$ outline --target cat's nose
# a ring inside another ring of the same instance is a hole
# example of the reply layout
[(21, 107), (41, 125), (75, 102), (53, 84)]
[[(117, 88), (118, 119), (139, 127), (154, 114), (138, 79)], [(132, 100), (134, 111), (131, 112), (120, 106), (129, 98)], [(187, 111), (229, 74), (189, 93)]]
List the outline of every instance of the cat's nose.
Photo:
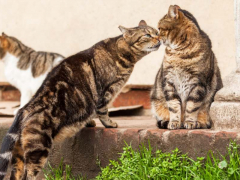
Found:
[(158, 38), (157, 40), (156, 38), (157, 44), (161, 44), (161, 42)]

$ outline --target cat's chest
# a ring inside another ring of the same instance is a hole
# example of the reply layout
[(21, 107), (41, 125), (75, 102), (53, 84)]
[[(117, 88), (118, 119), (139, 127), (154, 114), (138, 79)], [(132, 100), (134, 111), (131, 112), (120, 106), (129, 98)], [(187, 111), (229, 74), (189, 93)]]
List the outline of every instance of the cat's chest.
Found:
[(7, 53), (5, 57), (4, 56), (4, 61), (5, 67), (4, 65), (5, 75), (7, 79), (10, 83), (18, 88), (20, 88), (21, 84), (24, 84), (25, 86), (25, 83), (29, 82), (29, 76), (31, 75), (30, 68), (26, 70), (22, 70), (17, 67), (17, 64), (19, 60), (20, 59), (12, 55)]
[(167, 77), (168, 81), (174, 84), (175, 89), (182, 100), (186, 100), (194, 83), (192, 81), (193, 78), (192, 77), (189, 73), (183, 70), (178, 68), (174, 68), (168, 73)]
[(7, 53), (4, 58), (4, 71), (6, 79), (10, 82), (9, 83), (16, 87), (20, 90), (33, 90), (35, 88), (37, 89), (41, 84), (45, 77), (35, 78), (33, 78), (31, 70), (31, 66), (27, 69), (26, 70), (22, 70), (17, 67), (17, 65), (19, 58), (16, 57), (8, 53)]

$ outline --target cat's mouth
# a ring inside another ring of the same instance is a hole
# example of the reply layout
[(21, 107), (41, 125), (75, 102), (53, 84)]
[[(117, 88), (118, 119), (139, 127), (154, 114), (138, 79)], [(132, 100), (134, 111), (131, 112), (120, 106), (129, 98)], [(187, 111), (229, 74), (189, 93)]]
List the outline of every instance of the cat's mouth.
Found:
[(159, 43), (153, 46), (149, 47), (148, 48), (149, 51), (154, 51), (158, 50), (161, 44), (161, 42), (159, 42)]

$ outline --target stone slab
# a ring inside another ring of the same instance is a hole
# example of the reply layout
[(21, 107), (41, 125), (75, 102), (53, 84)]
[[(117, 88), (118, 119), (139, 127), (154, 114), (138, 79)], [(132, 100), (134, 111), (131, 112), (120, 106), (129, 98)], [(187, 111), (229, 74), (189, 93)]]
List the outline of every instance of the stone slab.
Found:
[[(114, 129), (105, 129), (97, 119), (97, 127), (93, 128), (84, 128), (78, 133), (74, 137), (66, 139), (63, 143), (54, 144), (49, 160), (53, 166), (57, 166), (63, 157), (64, 159), (64, 163), (72, 166), (72, 172), (76, 175), (81, 173), (89, 178), (87, 179), (94, 178), (100, 171), (99, 167), (96, 163), (98, 159), (101, 163), (101, 167), (105, 167), (108, 163), (110, 159), (116, 159), (120, 156), (119, 154), (126, 143), (131, 144), (134, 149), (137, 149), (142, 143), (147, 144), (150, 142), (153, 148), (162, 150), (164, 152), (168, 152), (178, 148), (184, 153), (188, 153), (190, 157), (195, 158), (198, 156), (206, 156), (209, 150), (213, 150), (215, 152), (226, 153), (226, 148), (231, 140), (236, 140), (240, 144), (240, 131), (191, 130), (165, 130), (156, 128), (155, 123), (155, 119), (149, 116), (143, 116), (139, 117), (123, 117), (111, 118), (119, 123), (120, 128)], [(0, 142), (1, 142), (8, 128), (12, 121), (12, 118), (0, 119), (0, 123), (2, 120), (2, 127), (0, 124)], [(42, 173), (40, 178), (43, 177)]]
[(238, 101), (240, 104), (240, 73), (236, 73), (234, 72), (227, 76), (223, 81), (224, 87), (217, 92), (214, 99), (216, 100), (214, 101)]
[(240, 102), (234, 102), (228, 101), (230, 102), (224, 101), (214, 101), (211, 106), (210, 115), (213, 121), (214, 127), (213, 125), (213, 129), (223, 130), (230, 129), (240, 129)]

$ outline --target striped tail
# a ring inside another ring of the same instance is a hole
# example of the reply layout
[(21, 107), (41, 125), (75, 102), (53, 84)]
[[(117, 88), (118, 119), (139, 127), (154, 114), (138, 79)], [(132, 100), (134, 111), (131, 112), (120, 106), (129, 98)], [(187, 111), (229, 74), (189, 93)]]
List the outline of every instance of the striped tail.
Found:
[(3, 142), (1, 146), (0, 157), (0, 180), (3, 180), (6, 174), (9, 162), (11, 161), (12, 156), (12, 152), (14, 148), (15, 142), (19, 139), (19, 135), (20, 125), (22, 115), (21, 115), (20, 111), (19, 111), (16, 116), (14, 121), (12, 125), (8, 131), (7, 135), (4, 137)]

